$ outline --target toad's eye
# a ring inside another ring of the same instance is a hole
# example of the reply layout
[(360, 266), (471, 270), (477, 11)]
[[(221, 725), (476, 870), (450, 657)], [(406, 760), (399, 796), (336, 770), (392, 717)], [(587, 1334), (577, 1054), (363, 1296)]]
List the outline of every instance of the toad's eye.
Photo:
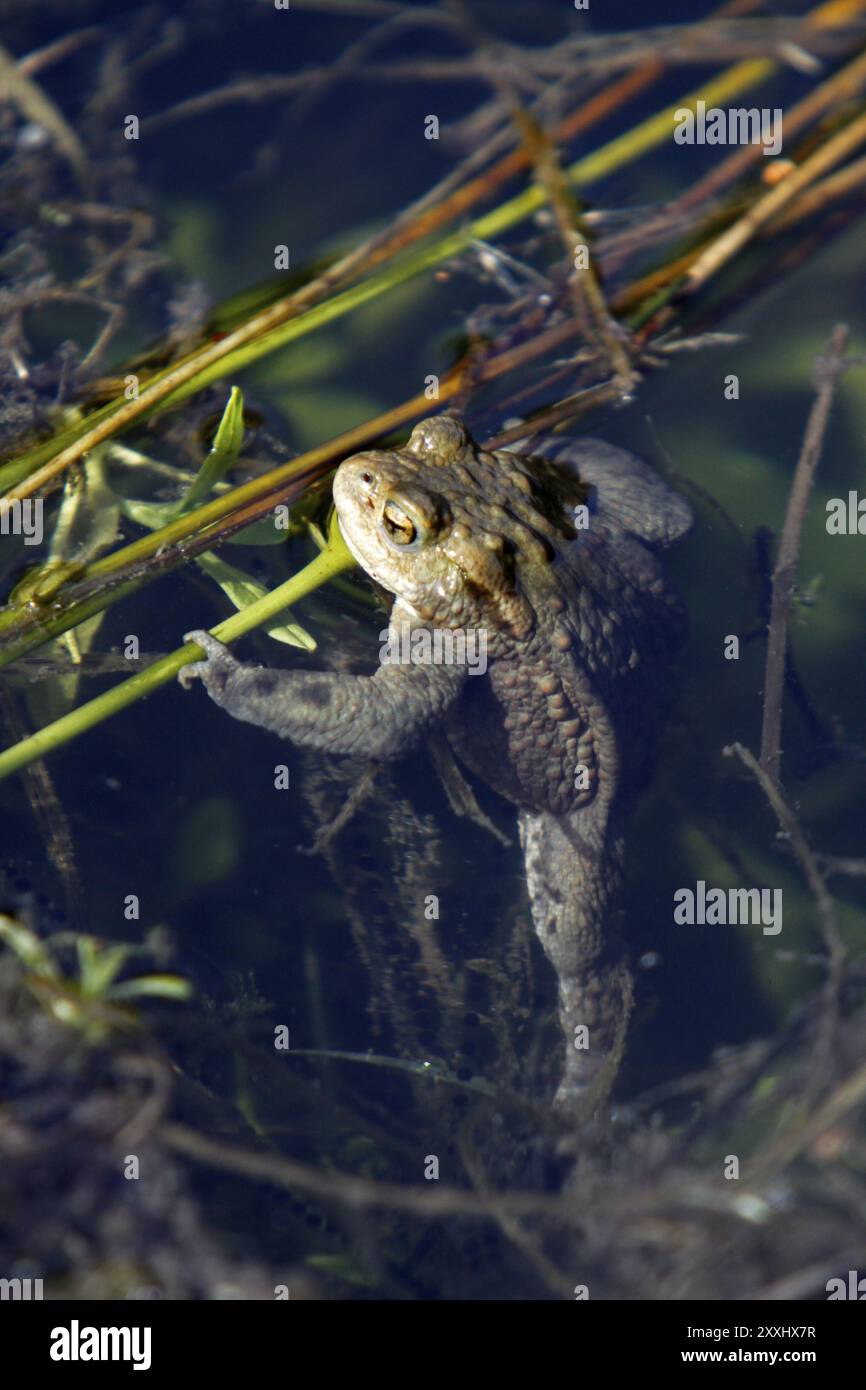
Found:
[(382, 517), (383, 525), (390, 538), (398, 545), (410, 545), (416, 540), (417, 530), (415, 523), (409, 515), (393, 501), (389, 499), (384, 506)]
[(402, 482), (392, 487), (385, 499), (380, 516), (381, 529), (391, 544), (402, 548), (423, 546), (434, 540), (451, 521), (451, 514), (446, 499), (411, 482)]

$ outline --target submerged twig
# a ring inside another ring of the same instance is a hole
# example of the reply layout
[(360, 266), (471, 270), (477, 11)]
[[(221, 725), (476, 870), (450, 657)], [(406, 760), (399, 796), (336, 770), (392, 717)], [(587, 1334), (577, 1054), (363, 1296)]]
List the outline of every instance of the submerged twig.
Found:
[(819, 149), (788, 175), (709, 245), (689, 268), (684, 287), (685, 292), (693, 293), (700, 288), (754, 238), (763, 227), (773, 220), (799, 192), (815, 181), (819, 175), (832, 168), (866, 141), (866, 113), (855, 119), (840, 132), (826, 141)]
[(813, 483), (836, 386), (845, 365), (844, 356), (848, 340), (848, 328), (839, 324), (832, 332), (825, 352), (816, 363), (817, 394), (809, 418), (791, 489), (773, 577), (765, 675), (760, 762), (761, 769), (778, 789), (781, 746), (782, 702), (786, 661), (787, 625), (792, 601), (800, 543)]
[[(68, 816), (57, 792), (51, 772), (42, 760), (37, 760), (28, 766), (23, 779), (26, 795), (44, 847), (47, 859), (63, 884), (67, 910), (72, 917), (78, 913), (82, 900), (82, 891), (73, 838)], [(22, 742), (27, 736), (27, 728), (9, 689), (0, 689), (0, 712), (10, 737)]]
[(306, 1192), (321, 1200), (329, 1200), (356, 1210), (382, 1207), (427, 1218), (462, 1216), (495, 1220), (503, 1210), (516, 1215), (555, 1215), (562, 1220), (578, 1220), (574, 1207), (561, 1197), (528, 1191), (512, 1191), (487, 1195), (464, 1189), (428, 1183), (414, 1186), (359, 1177), (349, 1173), (328, 1173), (318, 1167), (268, 1152), (251, 1150), (209, 1138), (184, 1125), (170, 1122), (160, 1127), (160, 1137), (174, 1150), (216, 1169), (268, 1182), (278, 1187)]
[[(525, 74), (525, 84), (536, 86), (561, 78), (593, 80), (660, 59), (667, 63), (684, 66), (770, 55), (773, 63), (812, 73), (819, 65), (813, 53), (835, 52), (859, 34), (855, 11), (847, 23), (815, 23), (812, 13), (800, 19), (702, 19), (692, 25), (663, 26), (626, 33), (582, 34), (544, 48), (520, 48), (503, 42), (499, 46), (506, 61), (518, 62)], [(477, 53), (450, 56), (394, 57), (372, 62), (366, 54), (375, 43), (393, 36), (387, 27), (407, 22), (405, 12), (388, 16), (378, 31), (366, 35), (342, 55), (339, 62), (290, 74), (266, 73), (237, 79), (183, 100), (149, 118), (149, 131), (206, 114), (227, 105), (257, 104), (295, 94), (313, 95), (338, 80), (360, 82), (464, 82), (486, 76), (485, 57)], [(408, 23), (426, 22), (445, 26), (449, 17), (440, 12), (416, 10), (408, 16)], [(734, 7), (725, 7), (719, 14), (731, 13)]]
[[(866, 51), (829, 77), (784, 113), (784, 134), (789, 149), (791, 138), (834, 106), (849, 100), (860, 92), (866, 82)], [(673, 208), (683, 213), (704, 204), (763, 158), (763, 146), (757, 144), (742, 146), (731, 153), (702, 178), (674, 200)]]
[(824, 874), (798, 820), (767, 771), (758, 763), (751, 751), (738, 742), (723, 750), (727, 756), (736, 755), (757, 780), (778, 820), (783, 833), (791, 847), (815, 900), (820, 928), (827, 953), (827, 973), (822, 1014), (819, 1023), (819, 1035), (815, 1046), (813, 1075), (819, 1084), (826, 1073), (839, 1016), (847, 953), (839, 932), (835, 903), (827, 888)]
[(767, 232), (775, 234), (814, 214), (830, 204), (845, 198), (863, 187), (866, 182), (866, 156), (862, 156), (808, 189), (768, 225)]

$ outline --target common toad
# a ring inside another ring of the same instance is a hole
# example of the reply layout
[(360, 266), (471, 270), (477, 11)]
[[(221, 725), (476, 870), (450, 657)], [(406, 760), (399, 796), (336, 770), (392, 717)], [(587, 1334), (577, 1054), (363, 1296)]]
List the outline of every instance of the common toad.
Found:
[[(621, 875), (623, 819), (643, 781), (667, 700), (669, 659), (685, 635), (684, 609), (665, 579), (655, 551), (687, 533), (692, 519), (688, 504), (634, 455), (599, 441), (530, 436), (514, 450), (483, 451), (456, 418), (441, 415), (418, 424), (403, 449), (361, 452), (340, 464), (332, 488), (342, 534), (362, 569), (394, 597), (384, 658), (373, 676), (276, 670), (242, 664), (205, 631), (188, 633), (208, 654), (179, 673), (183, 686), (201, 678), (211, 698), (233, 715), (311, 748), (387, 761), (402, 755), (427, 732), (442, 729), (457, 756), (470, 770), (516, 807), (535, 931), (556, 975), (566, 1058), (556, 1098), (566, 1108), (614, 1071), (632, 1000), (630, 978), (604, 928)], [(435, 645), (434, 637), (466, 633), (466, 647)]]

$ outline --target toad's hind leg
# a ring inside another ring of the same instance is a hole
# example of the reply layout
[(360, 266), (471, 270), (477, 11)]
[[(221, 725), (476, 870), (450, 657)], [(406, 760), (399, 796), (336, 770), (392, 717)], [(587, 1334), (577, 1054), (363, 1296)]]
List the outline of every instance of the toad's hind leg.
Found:
[(597, 496), (593, 506), (604, 515), (614, 519), (626, 532), (652, 545), (665, 547), (687, 534), (693, 524), (693, 513), (687, 501), (642, 460), (628, 451), (593, 438), (576, 439), (543, 435), (535, 435), (514, 445), (514, 450), (521, 453), (536, 454), (590, 487)]
[(609, 826), (601, 824), (592, 807), (567, 816), (522, 812), (519, 821), (534, 928), (557, 979), (559, 1020), (565, 1043), (565, 1059), (554, 1103), (566, 1119), (583, 1114), (601, 1104), (613, 1085), (621, 1058), (632, 1001), (632, 979), (610, 931), (610, 908), (621, 881), (623, 846), (621, 837), (611, 836)]

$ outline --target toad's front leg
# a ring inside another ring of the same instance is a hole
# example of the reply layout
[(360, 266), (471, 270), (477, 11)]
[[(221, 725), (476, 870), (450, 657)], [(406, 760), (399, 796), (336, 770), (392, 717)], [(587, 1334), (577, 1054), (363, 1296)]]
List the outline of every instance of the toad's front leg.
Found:
[(395, 759), (439, 723), (460, 693), (466, 673), (465, 668), (443, 665), (382, 665), (373, 676), (357, 676), (343, 673), (290, 671), (239, 663), (222, 643), (202, 629), (185, 634), (185, 641), (197, 643), (206, 653), (206, 659), (183, 667), (177, 676), (184, 689), (200, 679), (211, 698), (233, 717), (263, 727), (299, 745), (335, 753), (375, 759)]

